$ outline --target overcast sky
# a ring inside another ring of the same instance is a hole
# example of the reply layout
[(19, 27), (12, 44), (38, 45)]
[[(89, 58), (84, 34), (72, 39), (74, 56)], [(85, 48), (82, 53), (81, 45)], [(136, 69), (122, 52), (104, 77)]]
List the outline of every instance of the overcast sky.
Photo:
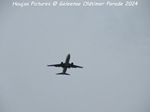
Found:
[[(149, 0), (136, 0), (139, 5), (132, 7), (127, 7), (123, 6), (117, 7), (110, 7), (106, 6), (100, 7), (82, 7), (84, 6), (76, 7), (48, 7), (22, 7), (12, 6), (13, 0), (1, 0), (0, 3), (0, 79), (0, 112), (150, 112), (150, 15)], [(69, 76), (59, 76), (54, 74), (62, 72), (62, 68), (47, 67), (47, 64), (55, 64), (64, 62), (66, 57), (70, 52), (71, 56), (70, 62), (84, 67), (81, 69), (68, 69), (67, 73), (72, 74)], [(28, 0), (17, 0), (17, 2), (31, 2)], [(38, 0), (38, 2), (52, 2), (49, 0)], [(116, 0), (109, 0), (112, 2), (119, 2)], [(125, 4), (126, 0), (119, 0)], [(79, 2), (85, 2), (82, 0), (76, 0)], [(57, 0), (58, 3), (61, 0)], [(100, 2), (106, 2), (105, 0)]]

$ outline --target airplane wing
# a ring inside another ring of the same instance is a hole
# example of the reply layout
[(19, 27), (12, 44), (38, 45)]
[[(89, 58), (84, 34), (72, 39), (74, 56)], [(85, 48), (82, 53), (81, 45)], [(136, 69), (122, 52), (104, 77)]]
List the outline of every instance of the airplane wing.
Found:
[(46, 65), (49, 66), (59, 67), (63, 67), (63, 65), (61, 64), (54, 64), (52, 65)]
[(77, 68), (84, 68), (81, 66), (75, 65), (72, 63), (68, 65), (70, 66), (68, 67)]

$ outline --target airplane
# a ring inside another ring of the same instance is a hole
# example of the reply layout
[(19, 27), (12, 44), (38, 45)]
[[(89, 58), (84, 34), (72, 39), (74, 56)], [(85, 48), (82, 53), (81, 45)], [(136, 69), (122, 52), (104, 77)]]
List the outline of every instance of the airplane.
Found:
[(74, 65), (73, 61), (72, 63), (69, 63), (70, 58), (70, 54), (68, 54), (66, 58), (66, 59), (65, 63), (61, 62), (60, 64), (46, 65), (49, 67), (53, 66), (56, 67), (62, 67), (63, 69), (62, 73), (56, 73), (56, 75), (71, 75), (67, 73), (66, 74), (67, 68), (84, 68), (82, 66)]

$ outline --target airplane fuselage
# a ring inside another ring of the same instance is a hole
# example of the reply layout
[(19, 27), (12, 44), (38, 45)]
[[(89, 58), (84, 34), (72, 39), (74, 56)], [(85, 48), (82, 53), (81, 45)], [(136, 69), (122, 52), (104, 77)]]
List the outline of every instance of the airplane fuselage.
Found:
[(70, 54), (68, 54), (66, 58), (65, 65), (65, 67), (68, 67), (70, 58)]

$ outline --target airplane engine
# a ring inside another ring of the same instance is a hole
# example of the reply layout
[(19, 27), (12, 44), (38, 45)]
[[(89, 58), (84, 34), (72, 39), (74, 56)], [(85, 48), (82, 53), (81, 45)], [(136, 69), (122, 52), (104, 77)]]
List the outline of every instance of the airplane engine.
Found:
[(64, 62), (61, 62), (61, 66), (63, 63)]
[(74, 65), (73, 61), (71, 64), (72, 65)]

